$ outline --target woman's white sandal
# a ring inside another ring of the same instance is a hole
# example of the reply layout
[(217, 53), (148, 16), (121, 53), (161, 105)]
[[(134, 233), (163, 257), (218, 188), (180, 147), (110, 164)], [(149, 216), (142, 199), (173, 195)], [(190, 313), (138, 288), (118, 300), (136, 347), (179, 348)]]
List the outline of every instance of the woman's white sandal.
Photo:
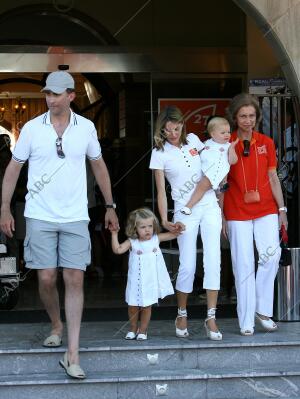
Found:
[(215, 332), (210, 330), (207, 325), (207, 321), (211, 320), (212, 319), (216, 319), (215, 315), (216, 313), (216, 308), (211, 308), (207, 310), (207, 318), (205, 319), (204, 326), (206, 331), (207, 337), (211, 340), (219, 341), (222, 340), (222, 333), (219, 331)]
[(176, 336), (180, 338), (185, 338), (189, 336), (189, 334), (187, 328), (183, 329), (179, 329), (176, 324), (178, 318), (183, 318), (183, 317), (187, 318), (187, 312), (185, 308), (184, 310), (178, 307), (178, 312), (177, 316), (175, 320)]
[(277, 324), (270, 318), (266, 320), (261, 318), (256, 312), (255, 318), (266, 331), (271, 332), (276, 331), (278, 328)]
[(243, 336), (253, 336), (254, 332), (254, 331), (253, 327), (252, 329), (242, 329), (240, 330), (240, 334)]

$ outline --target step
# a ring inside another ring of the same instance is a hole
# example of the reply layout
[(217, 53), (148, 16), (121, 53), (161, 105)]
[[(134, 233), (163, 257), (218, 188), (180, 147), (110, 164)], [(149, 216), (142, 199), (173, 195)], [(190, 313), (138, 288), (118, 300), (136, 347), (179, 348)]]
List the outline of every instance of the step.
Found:
[[(157, 356), (156, 368), (175, 370), (184, 368), (195, 369), (200, 369), (204, 366), (209, 369), (218, 364), (223, 367), (234, 367), (238, 370), (245, 370), (258, 369), (267, 365), (279, 364), (284, 367), (291, 365), (300, 366), (300, 323), (280, 323), (278, 333), (265, 333), (258, 329), (253, 337), (243, 337), (239, 335), (235, 320), (220, 319), (224, 338), (222, 341), (209, 341), (205, 336), (203, 329), (199, 327), (202, 323), (197, 320), (189, 321), (190, 336), (187, 340), (174, 337), (174, 323), (169, 321), (152, 322), (149, 329), (149, 339), (145, 341), (128, 341), (122, 338), (128, 327), (122, 323), (115, 322), (107, 323), (83, 323), (81, 337), (80, 361), (82, 366), (87, 373), (95, 371), (99, 372), (119, 370), (135, 371), (137, 369), (149, 369)], [(42, 347), (41, 343), (49, 330), (49, 325), (25, 324), (21, 325), (2, 325), (0, 331), (0, 375), (16, 375), (25, 373), (55, 373), (59, 361), (66, 350), (65, 345), (59, 348), (51, 349)], [(66, 343), (65, 335), (62, 340)]]
[[(2, 324), (0, 331), (0, 399), (87, 399), (91, 398), (96, 399), (139, 399), (156, 398), (157, 384), (162, 390), (167, 389), (165, 396), (169, 398), (187, 399), (260, 399), (268, 397), (294, 398), (300, 395), (300, 323), (280, 323), (277, 333), (267, 333), (257, 328), (253, 337), (241, 337), (236, 319), (219, 319), (218, 323), (223, 333), (224, 339), (218, 342), (210, 341), (205, 337), (202, 320), (189, 320), (190, 337), (186, 339), (174, 338), (174, 321), (151, 321), (148, 340), (141, 342), (124, 340), (128, 325), (122, 322), (98, 323), (83, 323), (81, 334), (80, 362), (87, 375), (87, 379), (83, 381), (73, 380), (68, 377), (58, 363), (66, 349), (65, 346), (53, 349), (41, 347), (41, 342), (49, 331), (49, 324)], [(66, 339), (64, 335), (63, 340), (65, 345)]]
[[(95, 373), (90, 373), (87, 379), (82, 381), (68, 379), (63, 373), (23, 375), (18, 380), (13, 376), (1, 376), (0, 381), (0, 397), (8, 399), (30, 399), (34, 398), (43, 399), (98, 399), (142, 399), (150, 399), (164, 396), (170, 399), (246, 399), (257, 399), (263, 397), (275, 397), (294, 398), (300, 394), (300, 371), (290, 371), (283, 368), (279, 370), (265, 369), (258, 371), (239, 372), (229, 369), (216, 369), (203, 371), (196, 369), (174, 370), (151, 370), (143, 371), (139, 370), (128, 372), (122, 371)], [(157, 395), (157, 389), (165, 391), (165, 395)]]
[[(279, 343), (261, 343), (247, 342), (234, 344), (222, 342), (212, 343), (186, 342), (172, 343), (167, 340), (164, 342), (160, 340), (160, 344), (142, 344), (138, 342), (129, 342), (120, 347), (117, 342), (111, 343), (106, 342), (105, 346), (81, 348), (80, 355), (80, 364), (87, 373), (95, 371), (102, 372), (118, 370), (131, 371), (155, 368), (161, 368), (167, 370), (178, 370), (186, 368), (193, 369), (212, 368), (217, 364), (223, 367), (230, 367), (234, 366), (237, 370), (241, 369), (246, 370), (256, 369), (277, 363), (286, 368), (292, 364), (300, 368), (300, 342)], [(64, 356), (65, 348), (50, 349), (9, 350), (0, 350), (0, 376), (9, 374), (18, 376), (24, 370), (28, 373), (53, 373), (57, 372), (58, 362)]]

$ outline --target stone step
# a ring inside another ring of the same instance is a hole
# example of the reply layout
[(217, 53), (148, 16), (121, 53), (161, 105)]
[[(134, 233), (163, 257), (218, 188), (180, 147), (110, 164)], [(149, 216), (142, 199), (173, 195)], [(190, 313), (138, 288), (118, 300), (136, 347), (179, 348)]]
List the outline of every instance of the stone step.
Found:
[(196, 369), (170, 370), (160, 369), (138, 370), (138, 366), (136, 371), (109, 371), (98, 373), (94, 372), (89, 374), (87, 379), (82, 381), (69, 379), (64, 373), (30, 374), (15, 376), (0, 376), (0, 397), (8, 399), (30, 399), (34, 398), (43, 399), (83, 399), (150, 399), (165, 396), (170, 399), (257, 399), (269, 397), (294, 398), (300, 395), (300, 369), (295, 371), (282, 367), (265, 368), (258, 371), (237, 371), (229, 368), (200, 370)]
[[(0, 399), (90, 399), (140, 399), (157, 398), (159, 392), (168, 398), (185, 399), (260, 399), (268, 397), (295, 398), (300, 395), (300, 323), (280, 323), (278, 332), (270, 334), (257, 328), (253, 337), (240, 337), (236, 320), (219, 319), (218, 323), (222, 328), (224, 339), (219, 342), (210, 341), (205, 337), (202, 320), (189, 320), (190, 339), (177, 339), (174, 335), (174, 321), (151, 321), (148, 341), (138, 342), (127, 341), (123, 339), (128, 327), (126, 323), (121, 322), (101, 323), (83, 323), (81, 337), (80, 363), (87, 374), (87, 379), (83, 381), (73, 380), (68, 377), (58, 363), (66, 349), (64, 345), (57, 349), (42, 348), (40, 344), (49, 331), (49, 324), (0, 325)], [(63, 340), (65, 345), (67, 339), (64, 335)]]
[[(204, 343), (196, 343), (186, 340), (181, 340), (175, 343), (160, 340), (160, 344), (153, 343), (152, 345), (138, 342), (126, 342), (122, 345), (115, 342), (105, 342), (105, 346), (81, 348), (80, 355), (80, 362), (83, 369), (88, 373), (92, 372), (121, 371), (147, 370), (152, 368), (170, 370), (174, 370), (187, 368), (192, 369), (212, 369), (216, 366), (229, 367), (239, 370), (261, 369), (261, 367), (272, 366), (276, 363), (283, 367), (287, 367), (292, 364), (300, 369), (300, 341), (290, 342), (276, 342), (260, 343), (254, 342), (232, 343), (220, 342), (212, 343), (208, 341)], [(58, 362), (63, 356), (66, 348), (46, 349), (28, 349), (0, 350), (0, 376), (9, 374), (14, 375), (19, 375), (23, 373), (56, 373), (58, 366)]]

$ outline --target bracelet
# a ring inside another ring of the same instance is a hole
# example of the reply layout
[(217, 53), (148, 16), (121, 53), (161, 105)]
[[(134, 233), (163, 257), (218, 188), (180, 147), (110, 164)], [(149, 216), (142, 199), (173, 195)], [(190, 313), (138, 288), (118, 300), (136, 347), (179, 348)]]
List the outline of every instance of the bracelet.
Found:
[(287, 207), (283, 206), (284, 207), (281, 207), (277, 210), (282, 211), (283, 211), (287, 213)]

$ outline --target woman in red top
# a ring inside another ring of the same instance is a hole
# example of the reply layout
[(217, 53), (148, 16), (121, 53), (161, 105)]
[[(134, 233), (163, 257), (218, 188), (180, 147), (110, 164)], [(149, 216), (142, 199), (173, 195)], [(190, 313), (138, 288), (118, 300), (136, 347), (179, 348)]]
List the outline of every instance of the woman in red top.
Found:
[[(238, 158), (238, 162), (231, 167), (228, 177), (229, 188), (224, 197), (224, 217), (227, 222), (226, 229), (230, 243), (233, 269), (237, 294), (237, 309), (241, 335), (254, 335), (255, 318), (266, 331), (276, 331), (277, 325), (272, 321), (273, 307), (274, 282), (278, 267), (281, 250), (279, 240), (279, 228), (283, 223), (287, 228), (287, 219), (281, 187), (276, 171), (277, 162), (274, 143), (272, 139), (254, 130), (261, 117), (261, 112), (258, 101), (250, 94), (242, 93), (233, 98), (228, 109), (228, 115), (235, 129), (230, 140), (241, 139), (235, 147)], [(255, 277), (254, 241), (259, 255), (257, 272)]]

